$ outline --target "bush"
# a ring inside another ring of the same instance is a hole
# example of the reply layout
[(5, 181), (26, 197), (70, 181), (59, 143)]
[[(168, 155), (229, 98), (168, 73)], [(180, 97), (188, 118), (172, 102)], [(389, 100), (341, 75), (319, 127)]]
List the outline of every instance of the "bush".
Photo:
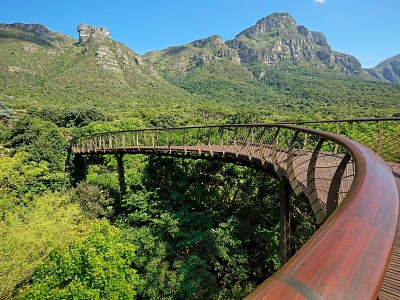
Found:
[(78, 183), (77, 187), (73, 190), (71, 200), (79, 204), (84, 215), (91, 219), (109, 216), (112, 209), (110, 205), (111, 201), (108, 197), (108, 194), (103, 191), (98, 187), (87, 183), (83, 181)]

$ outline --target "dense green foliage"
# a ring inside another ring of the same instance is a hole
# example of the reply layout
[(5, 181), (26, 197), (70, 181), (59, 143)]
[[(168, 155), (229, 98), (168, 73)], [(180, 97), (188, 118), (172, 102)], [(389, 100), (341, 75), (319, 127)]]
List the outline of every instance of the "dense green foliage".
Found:
[[(279, 237), (279, 217), (278, 182), (255, 170), (224, 163), (137, 156), (124, 156), (127, 193), (123, 198), (119, 192), (118, 167), (114, 156), (94, 157), (85, 161), (90, 163), (86, 179), (71, 190), (67, 174), (63, 170), (67, 155), (64, 129), (57, 127), (53, 122), (43, 120), (36, 114), (25, 116), (14, 122), (5, 139), (7, 147), (0, 158), (1, 175), (0, 204), (2, 220), (3, 253), (2, 298), (8, 298), (16, 294), (22, 299), (93, 298), (128, 299), (136, 294), (143, 299), (180, 299), (197, 298), (220, 299), (240, 299), (280, 266), (278, 251)], [(304, 215), (311, 215), (306, 204), (294, 198), (293, 203), (299, 222), (293, 222), (293, 228), (301, 227), (293, 237), (293, 252), (315, 231), (314, 219), (304, 219)], [(92, 132), (107, 128), (113, 129), (117, 122), (77, 128), (77, 132)], [(166, 122), (165, 116), (159, 115), (145, 122)], [(103, 221), (98, 223), (98, 218), (108, 218), (113, 225)], [(46, 235), (37, 236), (40, 229), (46, 230)], [(143, 121), (131, 119), (134, 123), (143, 125)], [(47, 223), (42, 220), (53, 214)], [(36, 245), (31, 249), (27, 248), (28, 243)], [(12, 254), (18, 244), (18, 254)], [(27, 232), (20, 232), (18, 225)], [(13, 221), (15, 214), (21, 217)], [(92, 221), (92, 229), (86, 230)]]
[(40, 267), (36, 269), (27, 285), (21, 290), (17, 299), (135, 299), (138, 276), (131, 266), (135, 253), (135, 247), (124, 239), (121, 231), (104, 221), (100, 221), (92, 226), (86, 237), (82, 240), (76, 241), (68, 245), (64, 245), (51, 252)]

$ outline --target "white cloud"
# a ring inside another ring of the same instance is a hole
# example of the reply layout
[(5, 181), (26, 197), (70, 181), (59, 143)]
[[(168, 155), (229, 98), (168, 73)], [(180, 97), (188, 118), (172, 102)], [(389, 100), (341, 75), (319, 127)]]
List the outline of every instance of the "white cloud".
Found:
[(326, 0), (314, 0), (315, 3), (324, 4), (328, 1)]

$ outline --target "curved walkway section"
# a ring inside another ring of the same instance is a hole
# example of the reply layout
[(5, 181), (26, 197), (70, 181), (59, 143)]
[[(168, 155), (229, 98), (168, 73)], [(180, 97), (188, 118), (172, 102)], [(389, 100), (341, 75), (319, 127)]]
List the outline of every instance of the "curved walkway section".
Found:
[(246, 298), (251, 299), (376, 299), (388, 265), (396, 232), (399, 207), (397, 190), (392, 171), (379, 156), (354, 141), (330, 133), (284, 124), (250, 124), (244, 125), (203, 126), (161, 129), (150, 129), (112, 132), (92, 135), (72, 141), (71, 148), (76, 155), (135, 153), (178, 156), (206, 159), (216, 159), (246, 165), (264, 170), (283, 180), (287, 180), (296, 194), (303, 194), (309, 201), (317, 220), (324, 223), (314, 235), (291, 260)]

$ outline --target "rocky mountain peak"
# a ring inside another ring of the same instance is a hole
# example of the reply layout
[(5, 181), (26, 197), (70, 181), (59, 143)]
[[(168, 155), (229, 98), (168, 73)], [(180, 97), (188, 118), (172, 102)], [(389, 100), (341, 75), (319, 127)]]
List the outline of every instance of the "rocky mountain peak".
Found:
[(325, 34), (318, 32), (310, 31), (304, 26), (297, 26), (295, 20), (287, 13), (275, 13), (260, 20), (253, 26), (243, 31), (232, 40), (225, 43), (231, 48), (236, 49), (243, 64), (261, 64), (269, 66), (276, 66), (280, 64), (304, 62), (309, 62), (318, 68), (334, 69), (344, 73), (351, 72), (355, 72), (361, 69), (361, 65), (357, 59), (349, 55), (342, 54), (332, 50), (328, 43)]
[(275, 13), (261, 19), (253, 26), (241, 32), (237, 37), (243, 35), (249, 38), (254, 38), (258, 36), (263, 33), (274, 32), (279, 34), (279, 32), (290, 30), (297, 30), (296, 23), (292, 16), (287, 13)]
[(10, 26), (15, 28), (21, 30), (34, 34), (36, 37), (41, 39), (48, 40), (52, 38), (53, 36), (53, 32), (52, 32), (46, 27), (42, 25), (36, 24), (27, 24), (19, 23), (15, 23), (10, 25)]
[(111, 40), (109, 30), (105, 28), (101, 28), (93, 26), (89, 26), (84, 24), (80, 24), (77, 29), (77, 30), (79, 34), (79, 42), (80, 44), (84, 44), (92, 42), (108, 40)]

